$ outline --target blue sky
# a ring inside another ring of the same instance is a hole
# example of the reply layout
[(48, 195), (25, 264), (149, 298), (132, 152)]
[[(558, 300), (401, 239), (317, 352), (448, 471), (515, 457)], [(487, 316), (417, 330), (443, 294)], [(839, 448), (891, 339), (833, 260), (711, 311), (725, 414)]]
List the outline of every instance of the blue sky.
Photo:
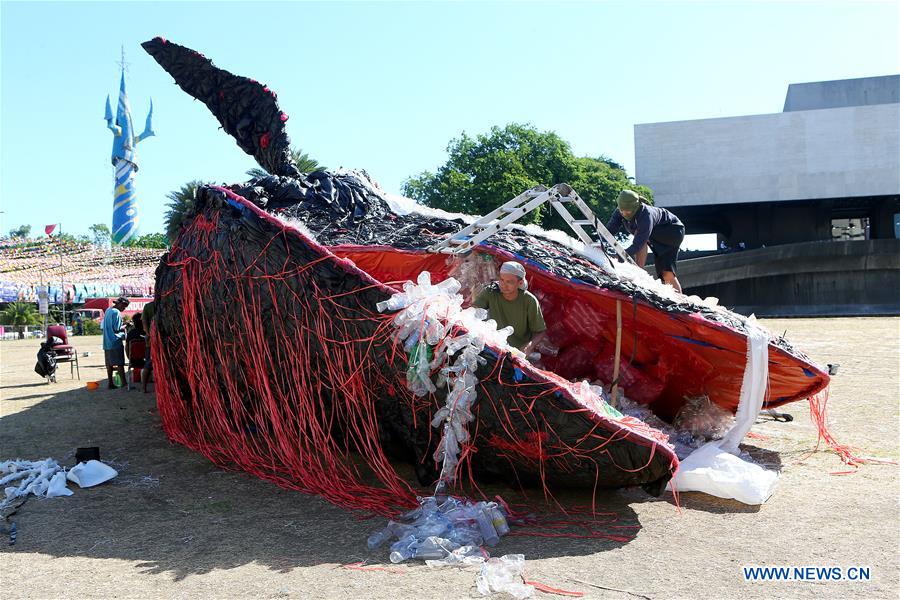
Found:
[(364, 168), (389, 191), (398, 192), (404, 179), (444, 163), (447, 143), (462, 132), (477, 134), (514, 121), (557, 132), (580, 155), (608, 155), (634, 173), (633, 124), (780, 112), (789, 83), (891, 74), (899, 72), (898, 2), (638, 2), (516, 3), (362, 2), (51, 3), (3, 1), (0, 5), (0, 200), (0, 232), (29, 223), (35, 232), (56, 221), (70, 233), (85, 233), (92, 223), (110, 222), (112, 199), (111, 135), (103, 118), (106, 95), (117, 96), (121, 46), (129, 64), (126, 79), (134, 122), (141, 131), (152, 95), (156, 136), (138, 145), (137, 191), (142, 207), (142, 233), (162, 231), (167, 193), (192, 179), (230, 183), (246, 179), (244, 172), (256, 164), (223, 132), (205, 107), (184, 94), (138, 44), (158, 35), (200, 51), (222, 68), (263, 81), (278, 93), (292, 142), (329, 167)]

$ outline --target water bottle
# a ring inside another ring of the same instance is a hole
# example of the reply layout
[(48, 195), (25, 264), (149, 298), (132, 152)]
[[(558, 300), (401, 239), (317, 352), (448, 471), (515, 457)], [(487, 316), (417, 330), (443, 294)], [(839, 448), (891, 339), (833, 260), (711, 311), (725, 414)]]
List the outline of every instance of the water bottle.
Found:
[(449, 525), (449, 521), (444, 516), (437, 512), (427, 515), (423, 523), (417, 524), (420, 537), (426, 537), (439, 536), (446, 531)]
[(492, 547), (496, 545), (499, 541), (499, 537), (493, 525), (491, 516), (486, 514), (486, 510), (483, 508), (477, 511), (476, 520), (481, 534), (486, 544)]
[(389, 560), (393, 563), (399, 563), (413, 557), (415, 553), (414, 546), (416, 543), (416, 537), (413, 535), (408, 535), (392, 545)]
[(383, 529), (372, 534), (367, 541), (368, 550), (374, 550), (380, 547), (391, 538), (392, 534), (390, 526)]
[(113, 375), (113, 380), (114, 386), (118, 388), (123, 386), (123, 382), (121, 376), (118, 371), (115, 371)]
[(490, 508), (490, 512), (492, 519), (492, 524), (497, 532), (498, 536), (506, 535), (510, 530), (505, 516), (500, 508), (496, 506)]

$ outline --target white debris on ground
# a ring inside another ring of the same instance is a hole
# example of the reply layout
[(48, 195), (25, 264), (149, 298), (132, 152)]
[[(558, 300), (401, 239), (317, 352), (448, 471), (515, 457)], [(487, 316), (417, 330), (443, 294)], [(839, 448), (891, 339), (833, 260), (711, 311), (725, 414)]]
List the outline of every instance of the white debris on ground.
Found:
[(49, 458), (41, 461), (31, 461), (19, 459), (0, 462), (0, 486), (4, 486), (4, 497), (0, 502), (0, 510), (4, 509), (16, 499), (30, 494), (40, 497), (56, 497), (73, 495), (73, 491), (67, 488), (67, 480), (74, 482), (83, 488), (94, 486), (116, 477), (117, 473), (114, 469), (99, 461), (93, 460), (80, 463), (68, 471), (53, 459)]
[(17, 498), (31, 494), (41, 497), (71, 496), (73, 492), (66, 487), (66, 473), (64, 468), (59, 466), (55, 460), (48, 458), (42, 461), (10, 460), (0, 463), (0, 486), (5, 486), (4, 491), (5, 497), (0, 503), (0, 511)]

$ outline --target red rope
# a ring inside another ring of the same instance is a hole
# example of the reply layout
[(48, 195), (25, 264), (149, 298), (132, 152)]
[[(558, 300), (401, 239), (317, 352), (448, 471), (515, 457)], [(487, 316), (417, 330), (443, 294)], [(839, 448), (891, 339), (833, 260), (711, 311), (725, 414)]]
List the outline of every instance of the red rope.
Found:
[[(320, 271), (330, 269), (331, 254), (297, 256), (298, 248), (316, 247), (312, 240), (294, 243), (300, 233), (264, 214), (259, 217), (279, 230), (265, 237), (261, 251), (248, 256), (220, 241), (229, 226), (220, 212), (198, 214), (186, 227), (168, 253), (166, 283), (159, 291), (167, 325), (164, 343), (156, 326), (152, 345), (160, 416), (169, 439), (198, 451), (225, 468), (238, 468), (287, 488), (317, 494), (338, 506), (390, 516), (415, 505), (417, 492), (396, 471), (382, 448), (383, 424), (378, 421), (380, 402), (389, 401), (412, 421), (410, 435), (439, 408), (437, 396), (415, 397), (405, 386), (407, 355), (394, 337), (393, 315), (376, 314), (370, 298), (382, 284), (321, 288)], [(592, 465), (597, 483), (603, 475), (597, 461), (616, 443), (637, 443), (648, 448), (647, 466), (664, 450), (662, 435), (638, 420), (597, 415), (597, 406), (573, 405), (568, 395), (580, 402), (567, 381), (507, 381), (502, 370), (509, 370), (508, 355), (502, 354), (488, 374), (480, 374), (476, 412), (493, 411), (495, 427), (479, 429), (480, 418), (470, 426), (470, 440), (462, 444), (456, 472), (459, 487), (469, 487), (483, 496), (473, 477), (472, 460), (480, 447), (491, 447), (513, 469), (528, 469), (540, 477), (546, 502), (560, 506), (547, 487), (547, 473), (571, 471), (578, 460)], [(522, 535), (604, 538), (627, 542), (621, 530), (633, 527), (615, 525), (616, 531), (599, 530), (593, 496), (590, 523), (570, 522), (564, 528), (531, 521)], [(564, 410), (572, 420), (583, 414), (585, 434), (567, 442), (544, 416)], [(491, 398), (490, 388), (504, 387), (503, 400)], [(428, 448), (440, 433), (427, 428)]]
[[(827, 387), (818, 393), (808, 398), (811, 418), (818, 431), (818, 437), (816, 445), (810, 455), (818, 450), (822, 441), (837, 454), (845, 464), (858, 468), (859, 465), (869, 463), (889, 464), (896, 465), (898, 461), (868, 457), (862, 457), (857, 455), (858, 448), (838, 442), (829, 429), (827, 423), (827, 404), (829, 396), (829, 388)], [(838, 472), (832, 474), (839, 475), (848, 474), (853, 472)]]

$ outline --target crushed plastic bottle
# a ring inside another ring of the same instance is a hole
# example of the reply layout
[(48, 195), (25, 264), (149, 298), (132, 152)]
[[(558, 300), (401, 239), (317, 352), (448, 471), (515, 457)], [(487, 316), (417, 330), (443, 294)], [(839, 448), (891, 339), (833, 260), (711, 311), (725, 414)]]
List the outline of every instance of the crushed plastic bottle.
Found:
[(505, 592), (520, 600), (531, 597), (536, 589), (532, 586), (525, 584), (522, 579), (525, 562), (524, 554), (512, 554), (496, 558), (490, 558), (482, 565), (481, 570), (476, 579), (476, 584), (479, 592), (484, 596), (499, 592)]
[(429, 559), (425, 560), (426, 565), (430, 567), (461, 566), (459, 567), (484, 563), (486, 554), (478, 546), (466, 545), (457, 548), (451, 552), (445, 557), (439, 560)]
[(416, 543), (414, 548), (415, 552), (414, 556), (418, 559), (429, 560), (443, 560), (452, 552), (461, 546), (447, 539), (435, 536), (428, 536), (425, 540)]

